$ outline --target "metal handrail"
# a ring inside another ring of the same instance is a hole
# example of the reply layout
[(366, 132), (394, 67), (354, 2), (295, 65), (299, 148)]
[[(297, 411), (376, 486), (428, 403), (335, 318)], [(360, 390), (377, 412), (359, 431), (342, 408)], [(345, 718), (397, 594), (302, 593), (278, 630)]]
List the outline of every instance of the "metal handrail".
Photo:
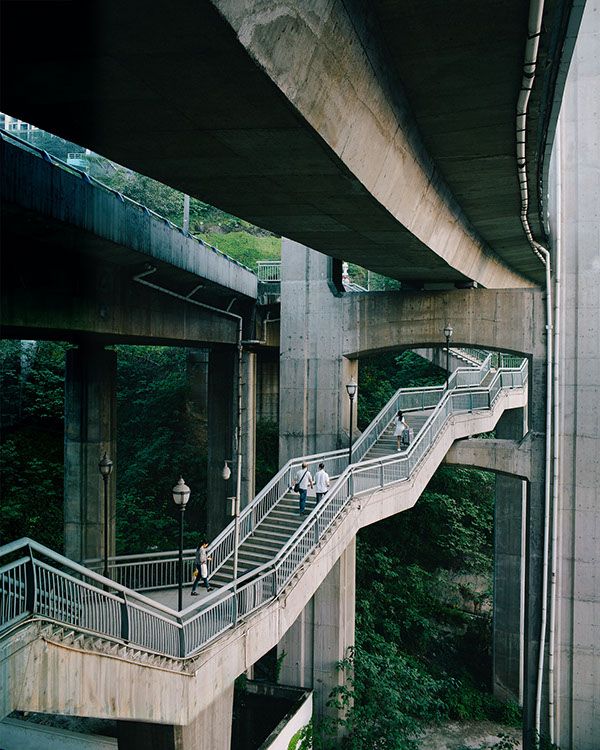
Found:
[[(198, 604), (178, 613), (95, 573), (26, 538), (0, 548), (0, 558), (25, 550), (29, 553), (0, 568), (0, 588), (3, 593), (1, 630), (34, 615), (84, 631), (134, 644), (148, 650), (176, 657), (191, 656), (237, 622), (276, 597), (347, 507), (352, 497), (408, 479), (425, 458), (446, 427), (451, 414), (491, 408), (503, 389), (521, 388), (527, 383), (527, 361), (518, 368), (508, 368), (497, 371), (487, 387), (457, 388), (446, 390), (414, 442), (405, 452), (346, 466), (324, 499), (272, 560), (215, 592)], [(67, 573), (35, 559), (34, 550), (72, 572)]]
[[(249, 504), (239, 513), (239, 546), (253, 534), (256, 528), (279, 502), (293, 483), (293, 476), (303, 463), (324, 463), (326, 472), (333, 477), (340, 475), (347, 465), (347, 449), (341, 449), (291, 459), (279, 470)], [(171, 587), (177, 583), (177, 551), (150, 554), (143, 554), (109, 558), (109, 570), (112, 578), (139, 590)], [(399, 409), (406, 411), (420, 411), (435, 407), (445, 392), (446, 385), (415, 388), (400, 388), (396, 392), (354, 444), (352, 454), (354, 463), (360, 461), (389, 425)], [(231, 521), (210, 544), (209, 553), (212, 559), (210, 578), (214, 576), (233, 555), (235, 539), (235, 524)], [(489, 370), (490, 356), (479, 368), (470, 367), (459, 368), (453, 372), (449, 382), (450, 388), (459, 388), (480, 383)], [(194, 549), (184, 550), (185, 577), (191, 578)], [(96, 572), (102, 569), (101, 560), (86, 561)], [(159, 570), (158, 564), (162, 555), (163, 568)]]

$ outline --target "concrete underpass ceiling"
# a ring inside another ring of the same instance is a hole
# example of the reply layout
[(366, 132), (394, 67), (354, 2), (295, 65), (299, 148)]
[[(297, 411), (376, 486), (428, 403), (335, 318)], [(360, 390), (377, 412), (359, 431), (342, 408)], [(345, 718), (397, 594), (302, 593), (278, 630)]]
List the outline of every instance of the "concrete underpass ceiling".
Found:
[[(80, 144), (252, 222), (331, 255), (411, 283), (481, 280), (480, 268), (488, 261), (509, 268), (507, 286), (520, 277), (539, 282), (542, 273), (521, 232), (514, 151), (514, 112), (527, 27), (525, 2), (506, 0), (500, 3), (375, 1), (369, 16), (358, 2), (351, 19), (366, 60), (377, 57), (387, 71), (383, 88), (402, 99), (402, 122), (417, 157), (430, 171), (427, 190), (416, 194), (417, 209), (424, 213), (438, 194), (445, 198), (452, 224), (461, 225), (457, 249), (468, 243), (480, 246), (480, 259), (467, 268), (429, 249), (441, 231), (435, 221), (427, 238), (419, 238), (395, 214), (390, 201), (372, 192), (328, 139), (327, 122), (317, 131), (301, 102), (304, 89), (315, 101), (319, 81), (293, 82), (298, 98), (289, 93), (285, 64), (278, 65), (276, 86), (256, 60), (267, 45), (276, 64), (277, 39), (243, 38), (244, 25), (236, 30), (254, 57), (246, 51), (229, 24), (210, 2), (183, 0), (179, 3), (105, 0), (85, 3), (74, 12), (72, 4), (35, 1), (4, 3), (2, 110)], [(531, 175), (535, 183), (544, 142), (543, 123), (553, 98), (551, 78), (557, 63), (549, 54), (560, 35), (557, 0), (548, 0), (541, 49), (545, 66), (532, 100)], [(283, 27), (265, 25), (265, 34), (279, 32), (286, 44), (302, 31), (298, 19), (288, 19)], [(216, 0), (215, 4), (234, 26), (239, 20), (240, 3)], [(276, 13), (290, 4), (256, 2), (248, 14)], [(373, 133), (356, 134), (368, 155)], [(340, 120), (352, 114), (340, 102)], [(318, 45), (307, 56), (319, 54), (327, 62)], [(343, 98), (347, 81), (341, 80), (339, 89)], [(537, 211), (533, 189), (532, 218)]]

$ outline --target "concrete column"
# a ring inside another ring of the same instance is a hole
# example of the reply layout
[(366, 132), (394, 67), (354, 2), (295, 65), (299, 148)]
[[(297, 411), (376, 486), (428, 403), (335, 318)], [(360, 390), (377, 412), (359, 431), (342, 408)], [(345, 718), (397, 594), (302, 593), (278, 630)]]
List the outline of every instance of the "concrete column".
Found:
[(280, 465), (292, 457), (335, 449), (344, 445), (344, 416), (347, 425), (347, 397), (344, 387), (345, 379), (355, 366), (342, 356), (344, 339), (343, 324), (343, 307), (339, 296), (335, 296), (330, 283), (330, 258), (307, 247), (284, 238), (282, 242), (281, 319), (280, 403)]
[[(209, 539), (214, 538), (230, 521), (230, 510), (227, 497), (235, 495), (236, 485), (235, 442), (235, 429), (237, 418), (237, 365), (238, 357), (236, 349), (216, 348), (210, 350), (208, 384), (208, 458), (207, 481), (207, 528)], [(232, 459), (230, 480), (224, 481), (221, 475), (225, 459)]]
[(98, 469), (98, 462), (106, 450), (114, 465), (108, 486), (109, 509), (108, 546), (110, 556), (115, 552), (116, 478), (116, 352), (105, 350), (102, 346), (88, 343), (67, 352), (65, 379), (64, 521), (65, 537), (65, 555), (77, 561), (104, 556), (104, 505), (103, 482)]
[[(521, 479), (497, 474), (495, 478), (494, 560), (493, 655), (493, 687), (495, 695), (502, 700), (512, 699), (518, 703), (522, 702), (524, 602), (524, 576), (526, 485)], [(496, 438), (519, 440), (526, 430), (524, 409), (506, 411), (496, 426)]]
[(257, 354), (246, 349), (243, 353), (242, 368), (242, 468), (241, 507), (245, 507), (255, 496), (256, 441), (257, 387)]
[[(523, 713), (524, 747), (529, 750), (535, 747), (534, 738), (536, 691), (540, 648), (540, 631), (542, 616), (543, 554), (545, 488), (545, 450), (541, 450), (533, 461), (531, 473), (531, 480), (527, 485), (525, 524), (525, 549), (523, 637), (523, 686), (522, 691)], [(529, 429), (543, 441), (545, 440), (546, 392), (546, 359), (535, 355), (530, 361), (528, 420)]]
[(269, 349), (267, 352), (261, 351), (258, 356), (257, 369), (257, 419), (265, 421), (279, 422), (279, 352), (277, 349), (272, 355)]
[(336, 718), (339, 714), (325, 705), (332, 690), (343, 684), (344, 674), (336, 667), (337, 663), (348, 655), (348, 649), (354, 645), (355, 631), (355, 581), (356, 543), (354, 539), (348, 546), (294, 624), (284, 636), (278, 647), (279, 655), (285, 650), (280, 677), (282, 684), (314, 688), (314, 714), (319, 718), (326, 716)]
[(555, 661), (554, 742), (563, 750), (592, 750), (600, 745), (600, 291), (600, 1), (587, 0), (573, 58), (567, 79), (556, 141), (561, 153), (554, 152), (554, 196), (559, 180), (562, 188), (560, 205), (555, 201), (553, 235), (562, 234), (561, 290), (559, 297), (560, 364), (559, 472), (558, 522)]
[(209, 349), (188, 349), (186, 358), (187, 402), (187, 411), (192, 421), (197, 446), (201, 452), (205, 452), (207, 447), (208, 423), (208, 389)]
[(183, 727), (139, 722), (118, 721), (118, 750), (130, 750), (134, 748), (144, 748), (144, 750), (229, 750), (231, 742), (233, 697), (234, 685), (217, 698), (188, 725)]

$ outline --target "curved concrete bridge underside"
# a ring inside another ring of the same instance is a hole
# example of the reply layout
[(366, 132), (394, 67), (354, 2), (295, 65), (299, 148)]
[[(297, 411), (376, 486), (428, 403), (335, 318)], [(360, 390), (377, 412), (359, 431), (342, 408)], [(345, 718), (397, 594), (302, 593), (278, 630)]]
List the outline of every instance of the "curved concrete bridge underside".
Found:
[[(234, 680), (281, 640), (295, 622), (328, 575), (353, 543), (360, 528), (408, 509), (414, 505), (454, 441), (492, 429), (506, 410), (523, 408), (527, 402), (526, 391), (517, 388), (501, 392), (492, 409), (455, 414), (418, 468), (411, 475), (410, 479), (373, 492), (357, 495), (279, 596), (204, 648), (198, 656), (184, 661), (167, 658), (158, 659), (135, 647), (107, 648), (100, 638), (76, 639), (67, 627), (59, 636), (36, 621), (3, 639), (1, 658), (5, 690), (5, 710), (21, 710), (78, 715), (185, 726), (210, 712), (211, 705), (230, 694)], [(331, 655), (330, 671), (335, 674), (337, 656)]]
[[(86, 32), (73, 34), (70, 4), (39, 2), (5, 4), (4, 15), (2, 110), (56, 133), (244, 218), (335, 257), (357, 263), (412, 284), (475, 281), (486, 287), (516, 287), (542, 281), (542, 268), (529, 249), (519, 222), (520, 199), (515, 159), (515, 115), (527, 30), (527, 3), (511, 0), (500, 3), (343, 2), (336, 0), (309, 3), (221, 0), (191, 2), (94, 0), (78, 8), (77, 27)], [(531, 222), (539, 237), (537, 187), (552, 136), (559, 67), (569, 62), (570, 44), (563, 45), (573, 10), (570, 3), (546, 0), (537, 76), (531, 98), (527, 135)]]

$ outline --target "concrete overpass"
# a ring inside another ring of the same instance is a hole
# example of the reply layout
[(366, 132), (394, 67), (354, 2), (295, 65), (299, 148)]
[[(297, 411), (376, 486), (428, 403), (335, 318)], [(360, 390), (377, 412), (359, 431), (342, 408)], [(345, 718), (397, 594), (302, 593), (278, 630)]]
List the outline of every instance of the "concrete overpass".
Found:
[[(244, 10), (226, 1), (179, 4), (175, 12), (161, 3), (89, 3), (77, 25), (96, 29), (93, 40), (77, 36), (68, 47), (54, 44), (71, 20), (68, 8), (41, 3), (10, 4), (4, 18), (6, 60), (1, 108), (294, 239), (284, 250), (281, 347), (281, 454), (284, 460), (327, 437), (327, 448), (342, 440), (350, 418), (338, 394), (361, 354), (382, 349), (432, 345), (451, 315), (457, 342), (525, 353), (531, 362), (529, 410), (512, 409), (497, 423), (496, 437), (520, 446), (527, 430), (545, 442), (544, 453), (527, 462), (509, 461), (505, 443), (495, 446), (495, 469), (517, 473), (497, 478), (498, 520), (504, 542), (497, 567), (505, 601), (524, 600), (504, 621), (503, 689), (523, 698), (527, 747), (533, 747), (536, 725), (563, 748), (592, 749), (600, 732), (597, 709), (600, 668), (595, 634), (600, 598), (596, 583), (598, 498), (599, 394), (597, 208), (599, 154), (597, 141), (598, 5), (591, 2), (567, 87), (554, 161), (546, 182), (557, 109), (583, 5), (548, 1), (543, 11), (537, 74), (531, 96), (525, 146), (530, 198), (529, 218), (537, 238), (543, 237), (539, 198), (550, 185), (553, 267), (556, 316), (544, 317), (544, 295), (535, 287), (543, 274), (519, 229), (520, 194), (516, 178), (514, 107), (519, 94), (527, 26), (523, 4), (506, 2), (490, 8), (471, 3), (412, 6), (404, 3), (372, 3), (368, 12), (358, 4), (331, 2), (319, 10), (260, 3)], [(478, 284), (503, 290), (477, 289), (346, 299), (333, 293), (328, 255), (357, 262), (418, 287)], [(511, 652), (511, 638), (524, 632), (523, 667)], [(308, 607), (294, 626), (297, 644), (311, 615)], [(531, 475), (527, 494), (519, 477)], [(28, 28), (25, 38), (9, 30)]]
[[(320, 4), (257, 2), (246, 4), (221, 0), (171, 4), (98, 0), (78, 9), (78, 25), (89, 33), (68, 36), (69, 44), (59, 51), (54, 39), (65, 38), (72, 21), (70, 7), (42, 2), (4, 5), (2, 110), (38, 125), (237, 215), (334, 257), (352, 261), (410, 284), (474, 281), (486, 287), (516, 287), (542, 281), (543, 275), (524, 238), (519, 219), (521, 201), (515, 153), (516, 103), (520, 91), (528, 29), (528, 6), (515, 0), (493, 3), (332, 2)], [(543, 4), (538, 62), (527, 123), (526, 154), (530, 184), (530, 218), (537, 238), (544, 235), (539, 196), (563, 84), (560, 73), (569, 62), (580, 5), (549, 0)]]

